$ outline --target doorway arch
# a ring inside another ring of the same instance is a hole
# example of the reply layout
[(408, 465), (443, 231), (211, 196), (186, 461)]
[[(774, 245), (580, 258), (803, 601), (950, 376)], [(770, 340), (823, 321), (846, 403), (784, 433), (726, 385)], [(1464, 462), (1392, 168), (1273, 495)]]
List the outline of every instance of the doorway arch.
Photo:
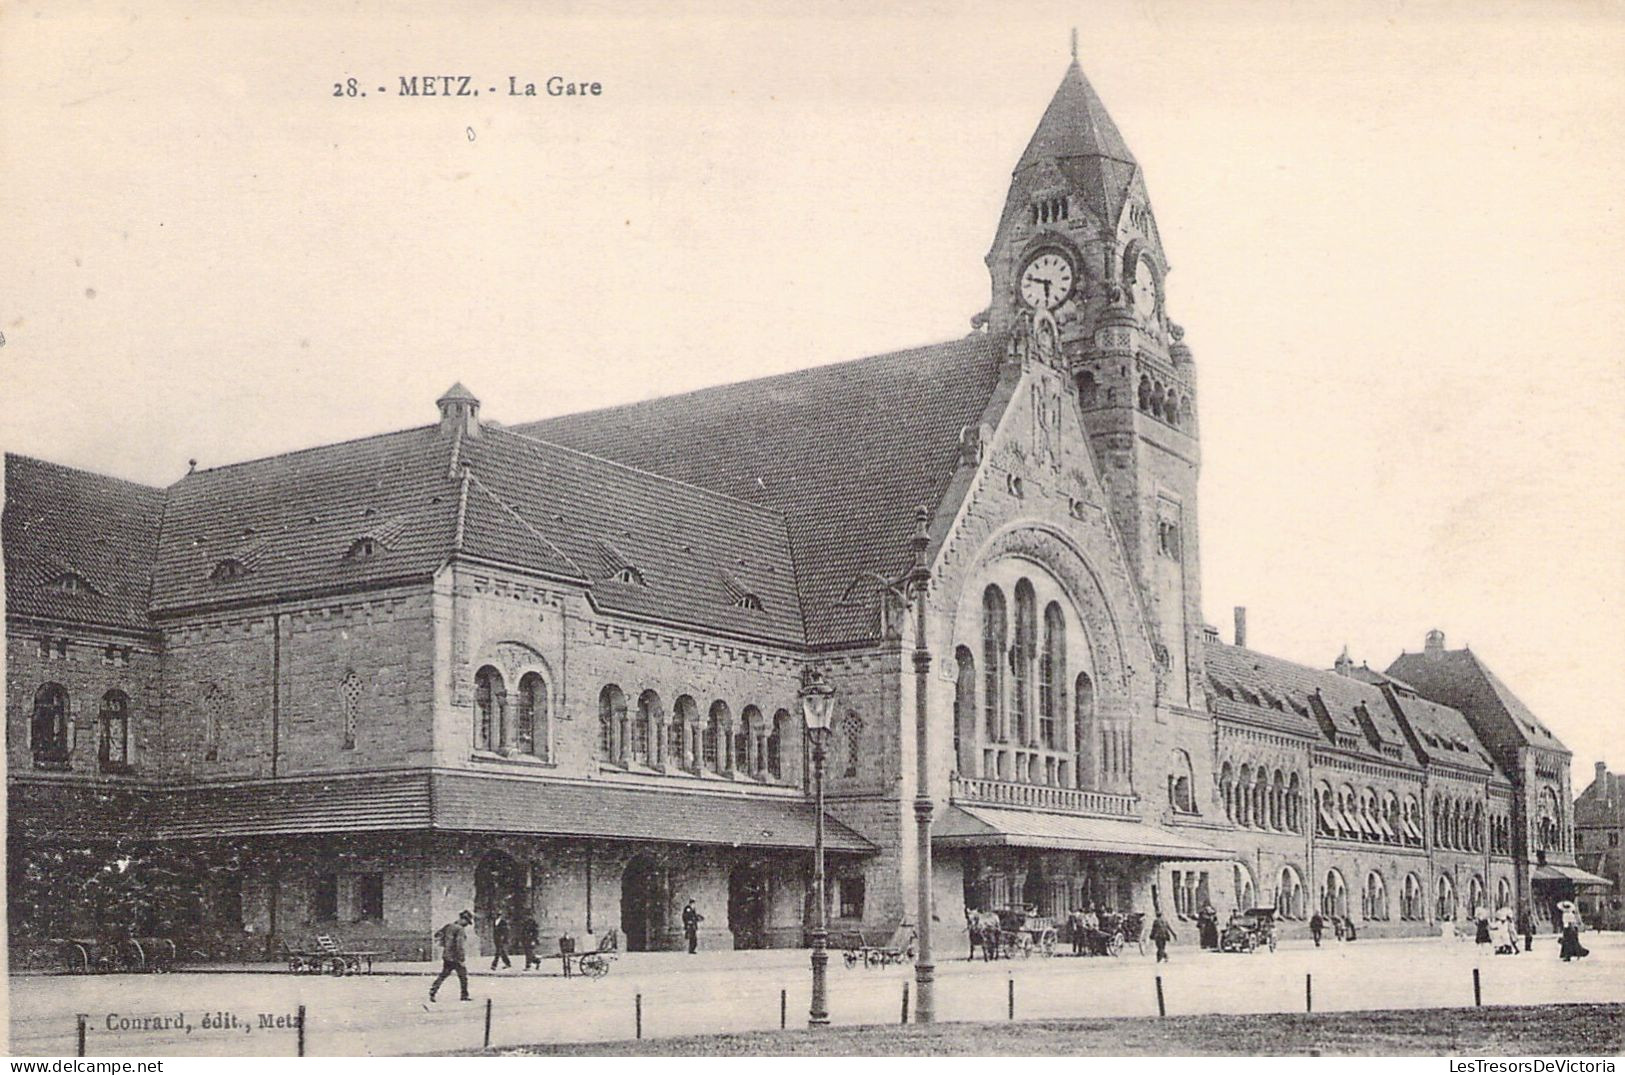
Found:
[(769, 896), (767, 872), (759, 865), (752, 864), (734, 868), (729, 877), (728, 927), (733, 936), (735, 949), (755, 949), (767, 947), (766, 931)]
[[(514, 921), (527, 910), (526, 871), (516, 860), (502, 851), (492, 850), (482, 855), (478, 861), (475, 872), (475, 901), (476, 931), (485, 950), (495, 949), (491, 928), (494, 917), (499, 913)], [(518, 935), (510, 931), (510, 937)]]
[(666, 933), (666, 904), (664, 879), (659, 865), (653, 857), (641, 853), (628, 862), (622, 875), (620, 915), (621, 929), (627, 951), (652, 951), (660, 949)]

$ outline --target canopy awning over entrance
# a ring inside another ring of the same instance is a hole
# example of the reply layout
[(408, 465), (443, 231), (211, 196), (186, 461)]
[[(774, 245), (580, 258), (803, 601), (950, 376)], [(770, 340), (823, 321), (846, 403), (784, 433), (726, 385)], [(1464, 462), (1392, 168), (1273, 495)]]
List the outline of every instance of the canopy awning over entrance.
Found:
[(1560, 865), (1548, 864), (1536, 867), (1530, 879), (1534, 882), (1555, 882), (1571, 883), (1577, 886), (1612, 888), (1614, 884), (1607, 879), (1576, 867)]
[(1231, 855), (1190, 837), (1149, 823), (1127, 820), (955, 804), (938, 820), (933, 829), (933, 844), (946, 847), (987, 847), (1004, 846), (1089, 851), (1167, 859), (1192, 860), (1230, 859)]

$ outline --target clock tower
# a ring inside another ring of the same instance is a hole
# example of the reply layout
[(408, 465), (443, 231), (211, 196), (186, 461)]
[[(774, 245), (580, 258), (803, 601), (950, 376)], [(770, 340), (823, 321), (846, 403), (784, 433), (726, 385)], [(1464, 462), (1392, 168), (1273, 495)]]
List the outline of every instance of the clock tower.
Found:
[(1202, 626), (1197, 517), (1198, 439), (1194, 366), (1181, 329), (1168, 319), (1165, 285), (1168, 266), (1140, 167), (1074, 57), (1016, 167), (988, 261), (992, 285), (990, 331), (1024, 333), (1046, 312), (1054, 321), (1092, 457), (1110, 501), (1110, 510), (1141, 591), (1158, 663), (1159, 706), (1202, 708)]

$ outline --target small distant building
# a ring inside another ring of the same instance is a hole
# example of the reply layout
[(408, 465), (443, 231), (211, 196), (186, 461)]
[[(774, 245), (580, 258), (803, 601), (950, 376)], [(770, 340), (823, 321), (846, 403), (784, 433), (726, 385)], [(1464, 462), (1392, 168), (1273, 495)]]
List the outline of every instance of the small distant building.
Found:
[(1625, 849), (1625, 774), (1610, 773), (1604, 760), (1595, 764), (1595, 779), (1577, 798), (1574, 805), (1575, 857), (1580, 867), (1611, 882), (1612, 889), (1588, 888), (1582, 891), (1579, 903), (1583, 919), (1594, 928), (1625, 929)]

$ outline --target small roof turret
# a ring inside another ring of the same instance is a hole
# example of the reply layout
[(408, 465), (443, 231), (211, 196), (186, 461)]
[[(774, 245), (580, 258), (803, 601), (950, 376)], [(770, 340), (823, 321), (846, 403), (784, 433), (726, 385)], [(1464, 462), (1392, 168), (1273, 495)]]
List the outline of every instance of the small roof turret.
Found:
[(440, 415), (440, 426), (443, 432), (448, 434), (460, 431), (470, 436), (478, 436), (480, 400), (460, 382), (456, 382), (436, 401)]

